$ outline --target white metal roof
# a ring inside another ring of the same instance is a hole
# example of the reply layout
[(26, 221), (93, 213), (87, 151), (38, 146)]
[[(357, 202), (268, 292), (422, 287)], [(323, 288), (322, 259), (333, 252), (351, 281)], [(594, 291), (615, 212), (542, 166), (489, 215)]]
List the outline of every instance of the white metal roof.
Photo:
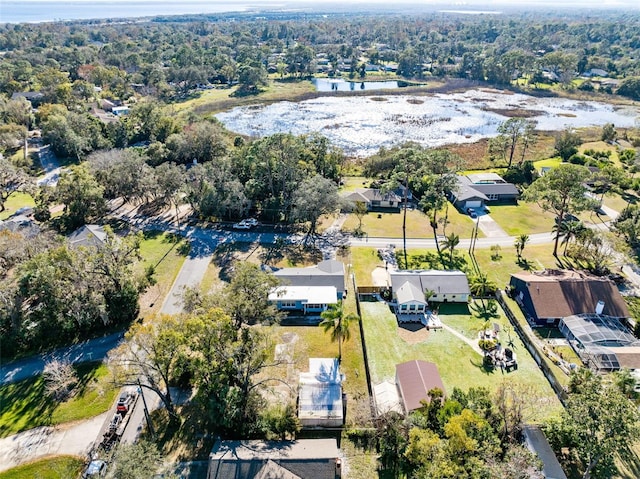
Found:
[(310, 304), (334, 304), (338, 302), (337, 293), (337, 289), (333, 286), (280, 286), (272, 290), (268, 297), (269, 301), (301, 301)]

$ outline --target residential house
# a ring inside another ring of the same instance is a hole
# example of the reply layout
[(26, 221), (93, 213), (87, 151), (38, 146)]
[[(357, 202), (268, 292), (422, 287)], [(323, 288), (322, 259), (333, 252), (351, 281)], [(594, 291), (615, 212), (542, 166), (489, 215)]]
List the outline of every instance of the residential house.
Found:
[(302, 312), (303, 314), (314, 313), (321, 313), (329, 308), (330, 305), (338, 303), (338, 296), (336, 288), (332, 286), (280, 286), (273, 289), (268, 296), (268, 300), (276, 305), (278, 310), (283, 311)]
[(439, 389), (445, 394), (446, 392), (436, 364), (421, 360), (414, 360), (396, 365), (396, 383), (399, 393), (402, 405), (406, 414), (421, 408), (423, 401), (430, 402), (431, 398), (428, 392), (435, 388)]
[(513, 295), (531, 321), (537, 325), (558, 324), (561, 319), (573, 315), (595, 313), (601, 314), (620, 319), (629, 318), (630, 314), (627, 306), (614, 283), (608, 279), (582, 274), (576, 272), (563, 270), (546, 270), (541, 272), (515, 274), (511, 276), (510, 285)]
[(335, 439), (301, 439), (293, 441), (263, 441), (255, 440), (233, 441), (225, 441), (217, 440), (209, 457), (208, 479), (334, 479), (342, 477), (340, 453)]
[(27, 216), (23, 214), (15, 214), (4, 221), (0, 219), (0, 231), (9, 231), (13, 233), (18, 233), (25, 238), (31, 238), (37, 236), (40, 232), (40, 226)]
[(11, 97), (12, 100), (16, 100), (20, 98), (24, 98), (30, 102), (33, 108), (37, 108), (44, 99), (44, 94), (41, 92), (28, 91), (30, 92), (14, 92)]
[(399, 212), (401, 207), (402, 207), (403, 197), (393, 191), (387, 192), (383, 192), (379, 189), (373, 188), (364, 188), (355, 191), (346, 196), (345, 199), (353, 203), (361, 202), (365, 203), (369, 211), (388, 211)]
[[(467, 276), (462, 271), (418, 270), (398, 270), (389, 272), (393, 297), (397, 303), (397, 309), (399, 314), (405, 313), (412, 314), (424, 312), (427, 308), (427, 301), (465, 303), (469, 301), (470, 291)], [(425, 294), (428, 290), (432, 293), (429, 298), (425, 298)]]
[(344, 377), (340, 372), (338, 359), (333, 358), (309, 358), (309, 372), (300, 373), (299, 378), (298, 405), (298, 417), (302, 427), (341, 427), (344, 423), (345, 403), (343, 399), (342, 384)]
[(325, 311), (331, 304), (335, 304), (346, 296), (345, 266), (342, 262), (334, 260), (326, 260), (314, 266), (301, 268), (285, 268), (278, 270), (273, 273), (281, 282), (281, 286), (273, 289), (268, 296), (269, 300), (276, 304), (278, 309), (284, 311), (298, 311), (305, 314)]
[(107, 234), (103, 227), (99, 225), (85, 225), (72, 232), (67, 239), (70, 246), (73, 247), (94, 247), (98, 248), (104, 246), (105, 242), (107, 238)]
[(514, 184), (506, 182), (503, 178), (494, 173), (479, 173), (479, 174), (457, 175), (457, 187), (449, 193), (450, 199), (455, 206), (462, 211), (468, 208), (484, 208), (486, 203), (515, 203), (519, 196), (519, 190)]

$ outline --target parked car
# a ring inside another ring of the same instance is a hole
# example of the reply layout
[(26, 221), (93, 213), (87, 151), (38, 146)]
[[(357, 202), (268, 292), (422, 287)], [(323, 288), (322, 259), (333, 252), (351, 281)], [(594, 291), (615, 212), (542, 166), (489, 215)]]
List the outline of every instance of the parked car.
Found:
[(83, 475), (83, 478), (103, 477), (106, 471), (107, 465), (105, 461), (101, 460), (92, 460)]
[(250, 229), (259, 225), (259, 221), (254, 218), (247, 218), (249, 219), (244, 219), (237, 223), (234, 223), (232, 226), (233, 229), (241, 229), (246, 230)]
[(136, 393), (128, 392), (123, 392), (119, 398), (116, 409), (118, 413), (124, 414), (127, 413), (130, 407), (135, 401), (136, 397)]
[(233, 229), (244, 230), (248, 230), (252, 228), (253, 226), (249, 223), (245, 222), (245, 220), (243, 220), (241, 221), (233, 224), (232, 227)]
[(477, 218), (477, 214), (475, 210), (472, 208), (467, 208), (467, 210), (466, 210), (469, 216), (473, 219)]

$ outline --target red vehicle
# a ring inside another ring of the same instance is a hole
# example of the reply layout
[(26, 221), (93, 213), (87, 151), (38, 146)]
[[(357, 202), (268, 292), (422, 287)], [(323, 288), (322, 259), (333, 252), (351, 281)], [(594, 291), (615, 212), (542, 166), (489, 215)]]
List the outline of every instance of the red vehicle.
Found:
[(130, 392), (125, 392), (120, 395), (117, 405), (116, 411), (122, 415), (125, 415), (129, 410), (132, 404), (134, 404), (136, 396), (136, 393)]

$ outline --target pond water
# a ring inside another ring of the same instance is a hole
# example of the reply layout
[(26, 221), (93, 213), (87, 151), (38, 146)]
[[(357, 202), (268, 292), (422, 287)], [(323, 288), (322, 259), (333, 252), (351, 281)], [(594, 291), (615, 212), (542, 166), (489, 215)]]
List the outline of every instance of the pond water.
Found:
[(324, 92), (337, 91), (365, 91), (385, 89), (395, 89), (399, 88), (398, 81), (346, 81), (342, 79), (333, 79), (317, 78), (312, 81), (318, 91)]
[(427, 147), (435, 147), (455, 143), (466, 143), (497, 135), (497, 127), (509, 117), (500, 114), (507, 110), (526, 110), (536, 122), (538, 130), (559, 131), (567, 127), (597, 126), (612, 123), (618, 127), (632, 127), (640, 116), (640, 109), (636, 107), (619, 108), (608, 104), (556, 98), (542, 98), (490, 90), (474, 89), (459, 93), (435, 94), (431, 96), (397, 95), (375, 95), (344, 97), (327, 96), (300, 102), (280, 102), (268, 105), (257, 105), (236, 108), (215, 115), (231, 131), (255, 137), (288, 132), (298, 135), (317, 131), (326, 137), (335, 145), (343, 149), (347, 155), (362, 157), (373, 154), (382, 146), (388, 147), (408, 141), (417, 142)]

